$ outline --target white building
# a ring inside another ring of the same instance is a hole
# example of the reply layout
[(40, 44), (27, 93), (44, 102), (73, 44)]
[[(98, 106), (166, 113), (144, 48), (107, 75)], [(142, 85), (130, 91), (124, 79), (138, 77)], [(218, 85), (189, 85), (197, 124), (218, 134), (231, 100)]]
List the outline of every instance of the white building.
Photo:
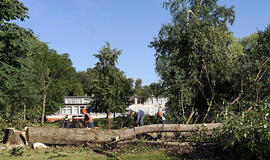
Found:
[[(82, 109), (86, 109), (86, 106), (93, 100), (89, 97), (87, 96), (65, 96), (64, 99), (64, 107), (59, 110), (59, 112), (58, 112), (53, 115), (46, 116), (47, 121), (51, 121), (52, 122), (60, 120), (62, 120), (67, 114), (70, 119), (75, 117), (75, 119), (79, 119), (83, 118), (83, 115), (81, 111)], [(168, 99), (169, 98), (163, 97), (157, 97), (157, 98), (153, 96), (148, 98), (142, 105), (141, 103), (144, 97), (140, 96), (134, 96), (129, 98), (129, 99), (131, 103), (132, 104), (127, 107), (127, 110), (133, 109), (135, 110), (139, 109), (143, 110), (146, 114), (153, 115), (157, 114), (158, 110), (165, 112), (165, 104), (167, 103)], [(108, 114), (104, 113), (90, 113), (93, 118), (106, 118)], [(120, 113), (116, 113), (116, 117), (120, 115)]]
[(168, 98), (166, 97), (156, 97), (152, 96), (148, 98), (147, 101), (146, 101), (142, 104), (147, 105), (155, 105), (157, 107), (165, 108), (166, 103), (168, 102)]
[(166, 112), (166, 103), (168, 102), (168, 98), (166, 97), (156, 97), (152, 96), (147, 99), (144, 103), (141, 103), (143, 98), (140, 96), (134, 96), (129, 98), (132, 104), (128, 106), (127, 111), (130, 112), (130, 110), (135, 110), (135, 111), (139, 110), (143, 110), (145, 114), (154, 115), (156, 115), (158, 111)]
[(81, 112), (82, 109), (86, 109), (86, 106), (91, 102), (91, 98), (86, 96), (65, 96), (64, 99), (64, 107), (59, 110), (59, 112), (58, 112), (53, 115), (46, 116), (46, 119), (49, 121), (55, 121), (63, 119), (67, 114), (71, 119), (73, 115), (84, 115)]

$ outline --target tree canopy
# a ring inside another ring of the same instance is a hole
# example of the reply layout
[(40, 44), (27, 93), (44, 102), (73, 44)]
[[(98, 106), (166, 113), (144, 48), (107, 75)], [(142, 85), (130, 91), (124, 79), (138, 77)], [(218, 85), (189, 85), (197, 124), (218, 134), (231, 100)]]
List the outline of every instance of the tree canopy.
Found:
[(99, 60), (96, 64), (92, 71), (95, 76), (94, 80), (93, 85), (92, 93), (94, 96), (93, 106), (95, 111), (104, 112), (122, 112), (125, 110), (127, 98), (131, 95), (132, 91), (132, 81), (126, 78), (126, 77), (122, 71), (116, 67), (117, 60), (122, 51), (116, 49), (112, 49), (110, 43), (109, 45), (108, 41), (104, 47), (98, 51), (98, 54), (93, 54)]

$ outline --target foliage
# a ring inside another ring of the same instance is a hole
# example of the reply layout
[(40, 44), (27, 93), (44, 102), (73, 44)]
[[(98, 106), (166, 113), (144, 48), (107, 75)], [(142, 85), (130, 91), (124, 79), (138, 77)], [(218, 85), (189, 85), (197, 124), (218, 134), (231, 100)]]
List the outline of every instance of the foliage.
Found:
[(116, 129), (120, 129), (126, 127), (133, 127), (135, 126), (135, 122), (134, 117), (132, 117), (129, 115), (122, 115), (124, 116), (116, 117), (113, 121), (113, 127), (111, 128)]
[(24, 151), (23, 152), (23, 148), (19, 146), (20, 147), (12, 147), (12, 149), (10, 151), (10, 155), (15, 156), (22, 156)]
[(6, 21), (14, 20), (19, 19), (22, 21), (24, 21), (25, 18), (29, 18), (28, 15), (28, 10), (23, 4), (17, 0), (1, 0), (0, 3), (0, 9), (1, 7), (0, 14), (0, 23), (2, 23)]
[(226, 145), (229, 149), (233, 151), (235, 157), (245, 159), (270, 159), (270, 147), (269, 149), (270, 141), (270, 134), (269, 130), (270, 124), (270, 105), (269, 101), (263, 101), (258, 104), (250, 103), (246, 103), (247, 106), (253, 106), (253, 109), (244, 111), (238, 114), (234, 112), (228, 111), (224, 116), (226, 126), (222, 130), (218, 131), (218, 139)]
[[(142, 87), (141, 88), (140, 94), (137, 95), (143, 96), (142, 103), (144, 103), (148, 98), (153, 96), (156, 97), (165, 96), (166, 94), (166, 93), (163, 86), (161, 85), (163, 84), (157, 83), (152, 83), (149, 85), (145, 85)], [(136, 92), (136, 83), (135, 85), (135, 94)]]
[(269, 81), (270, 75), (269, 70), (270, 62), (270, 25), (263, 31), (258, 31), (258, 33), (242, 39), (242, 43), (244, 47), (244, 52), (245, 54), (242, 67), (243, 72), (241, 76), (241, 81), (242, 91), (236, 99), (231, 103), (219, 114), (227, 125), (219, 134), (219, 138), (228, 146), (230, 150), (234, 151), (234, 156), (249, 159), (270, 159), (269, 151), (270, 137), (269, 130), (270, 122), (269, 115), (270, 111), (269, 94)]
[(11, 126), (21, 128), (28, 119), (32, 122), (36, 122), (40, 119), (40, 115), (45, 116), (45, 109), (43, 110), (41, 106), (45, 91), (46, 89), (46, 99), (44, 102), (48, 104), (47, 112), (50, 113), (54, 112), (59, 109), (62, 105), (64, 95), (68, 95), (74, 89), (75, 75), (75, 70), (72, 66), (72, 62), (69, 58), (68, 54), (59, 55), (53, 50), (48, 48), (48, 46), (43, 42), (39, 41), (32, 30), (23, 28), (13, 23), (9, 23), (10, 20), (15, 20), (19, 19), (22, 21), (29, 16), (27, 14), (28, 9), (20, 2), (16, 0), (1, 0), (0, 3), (0, 116), (4, 121), (0, 128)]
[(108, 119), (106, 118), (98, 118), (100, 119), (95, 119), (94, 122), (95, 127), (98, 127), (102, 129), (106, 129), (109, 128)]
[(164, 3), (164, 7), (169, 10), (172, 17), (172, 22), (162, 26), (158, 36), (150, 43), (150, 47), (154, 48), (156, 51), (155, 55), (156, 59), (156, 70), (161, 79), (163, 84), (166, 89), (169, 99), (168, 105), (169, 111), (176, 122), (189, 123), (196, 111), (198, 119), (202, 121), (211, 120), (211, 117), (208, 116), (213, 107), (222, 103), (222, 98), (229, 100), (234, 93), (227, 97), (222, 95), (229, 95), (227, 90), (221, 90), (220, 86), (231, 83), (230, 78), (232, 77), (231, 70), (234, 66), (235, 55), (229, 48), (231, 41), (231, 35), (228, 31), (227, 24), (232, 24), (234, 20), (234, 14), (233, 7), (229, 8), (218, 5), (217, 1), (179, 0), (169, 0)]
[(0, 14), (1, 21), (0, 28), (0, 117), (4, 120), (1, 126), (1, 130), (9, 126), (17, 127), (21, 128), (23, 124), (24, 126), (23, 120), (25, 120), (35, 113), (30, 111), (38, 110), (37, 104), (40, 102), (38, 94), (39, 92), (39, 85), (36, 79), (35, 74), (32, 67), (34, 66), (33, 63), (32, 51), (34, 47), (32, 43), (37, 40), (33, 32), (29, 29), (25, 29), (17, 25), (12, 23), (8, 23), (9, 20), (21, 19), (22, 21), (29, 16), (27, 16), (27, 8), (20, 2), (16, 0), (11, 0), (9, 1), (1, 1), (0, 4), (1, 9)]
[(142, 79), (138, 78), (140, 79), (138, 79), (135, 81), (135, 85), (134, 89), (135, 95), (141, 96), (142, 95), (143, 95)]
[[(136, 126), (136, 116), (137, 112), (134, 116), (128, 115), (123, 116), (115, 118), (113, 122), (114, 122), (113, 124), (113, 128), (115, 129), (119, 129), (125, 127), (132, 127)], [(161, 118), (154, 115), (155, 116), (151, 116), (147, 114), (147, 115), (144, 116), (144, 125), (159, 124), (163, 123), (162, 122)]]
[(121, 51), (117, 49), (112, 49), (108, 41), (105, 46), (101, 49), (100, 49), (98, 54), (94, 54), (95, 57), (99, 59), (92, 71), (93, 71), (96, 76), (94, 79), (93, 88), (94, 100), (92, 104), (95, 111), (104, 112), (122, 112), (125, 110), (127, 98), (131, 95), (132, 91), (132, 81), (126, 78), (123, 72), (119, 70), (116, 66), (117, 61), (118, 57), (121, 53)]
[(84, 92), (82, 86), (80, 82), (77, 82), (75, 85), (74, 91), (72, 92), (74, 92), (73, 95), (76, 96), (84, 96)]

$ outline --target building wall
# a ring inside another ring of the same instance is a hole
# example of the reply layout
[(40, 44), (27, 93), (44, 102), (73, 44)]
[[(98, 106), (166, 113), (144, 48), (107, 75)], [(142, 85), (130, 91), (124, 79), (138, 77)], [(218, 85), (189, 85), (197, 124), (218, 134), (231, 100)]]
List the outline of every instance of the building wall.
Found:
[(62, 119), (67, 115), (68, 115), (70, 119), (72, 116), (73, 115), (82, 115), (81, 109), (86, 109), (86, 106), (91, 102), (91, 98), (86, 96), (67, 96), (65, 97), (64, 98), (64, 107), (59, 110), (58, 112), (53, 115), (46, 116), (46, 119), (49, 121), (54, 121)]
[(158, 98), (154, 97), (149, 97), (145, 103), (143, 104), (147, 105), (151, 105), (149, 104), (154, 105), (158, 106), (156, 107), (162, 107), (163, 109), (168, 101), (168, 98), (166, 97), (156, 97)]

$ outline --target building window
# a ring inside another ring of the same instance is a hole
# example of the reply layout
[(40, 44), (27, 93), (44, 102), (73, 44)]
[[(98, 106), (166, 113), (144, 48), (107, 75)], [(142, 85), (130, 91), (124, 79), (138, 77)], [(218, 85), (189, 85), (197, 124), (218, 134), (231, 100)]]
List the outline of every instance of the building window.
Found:
[(73, 106), (72, 114), (75, 115), (79, 114), (80, 113), (79, 110), (79, 106)]
[(65, 109), (61, 109), (61, 113), (60, 111), (61, 114), (66, 114), (66, 110)]
[(82, 98), (66, 98), (65, 101), (66, 104), (82, 104)]

